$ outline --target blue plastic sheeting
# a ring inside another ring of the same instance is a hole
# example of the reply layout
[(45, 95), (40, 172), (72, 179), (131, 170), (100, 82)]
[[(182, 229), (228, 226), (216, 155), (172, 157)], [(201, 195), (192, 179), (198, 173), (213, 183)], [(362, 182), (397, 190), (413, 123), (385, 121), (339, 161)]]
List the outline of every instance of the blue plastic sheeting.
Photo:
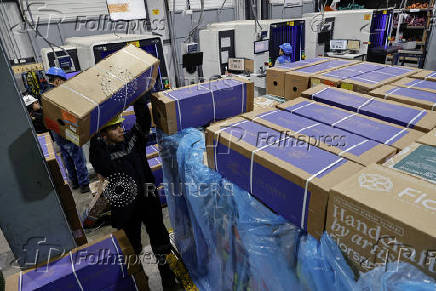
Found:
[[(223, 179), (221, 175), (203, 165), (203, 154), (205, 149), (204, 136), (200, 131), (189, 129), (177, 135), (163, 137), (161, 155), (164, 167), (164, 183), (169, 183), (167, 190), (167, 200), (170, 217), (174, 228), (177, 247), (194, 282), (200, 290), (275, 290), (289, 290), (289, 286), (294, 286), (299, 289), (298, 281), (294, 271), (297, 245), (300, 234), (300, 230), (272, 212), (255, 199), (235, 185)], [(174, 161), (172, 157), (178, 157)]]
[(335, 242), (326, 233), (319, 241), (307, 235), (259, 202), (247, 192), (226, 180), (218, 173), (203, 165), (205, 147), (204, 134), (198, 130), (188, 129), (171, 136), (159, 136), (164, 173), (164, 181), (170, 218), (174, 229), (177, 248), (196, 286), (201, 290), (308, 290), (312, 291), (337, 290), (369, 290), (435, 290), (436, 282), (411, 265), (403, 263), (396, 265), (394, 272), (387, 272), (383, 266), (361, 275), (359, 280), (355, 281), (355, 275), (346, 262)]

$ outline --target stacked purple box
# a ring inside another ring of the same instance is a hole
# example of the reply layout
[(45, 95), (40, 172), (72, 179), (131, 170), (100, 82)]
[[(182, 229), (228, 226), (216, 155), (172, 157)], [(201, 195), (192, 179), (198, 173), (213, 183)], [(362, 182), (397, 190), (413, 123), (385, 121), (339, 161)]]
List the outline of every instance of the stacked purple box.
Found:
[(376, 71), (368, 72), (357, 76), (351, 77), (349, 79), (364, 83), (371, 84), (376, 84), (384, 81), (391, 78), (395, 77), (399, 77), (404, 74), (405, 74), (415, 70), (411, 68), (397, 67), (385, 67), (381, 69)]
[(358, 64), (335, 70), (322, 74), (322, 76), (333, 78), (336, 78), (341, 80), (360, 75), (365, 73), (379, 70), (385, 67), (386, 66), (368, 63), (360, 63), (362, 64)]

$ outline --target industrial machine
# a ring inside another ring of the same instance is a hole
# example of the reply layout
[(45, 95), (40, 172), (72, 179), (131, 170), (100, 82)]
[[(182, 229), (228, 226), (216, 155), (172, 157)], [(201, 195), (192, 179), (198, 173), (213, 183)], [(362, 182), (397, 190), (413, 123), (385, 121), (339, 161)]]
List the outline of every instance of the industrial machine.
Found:
[(132, 44), (144, 50), (148, 53), (153, 55), (160, 60), (159, 70), (154, 91), (160, 91), (170, 87), (167, 70), (163, 50), (161, 38), (152, 34), (148, 35), (135, 35), (131, 34), (127, 35), (106, 34), (102, 35), (83, 37), (77, 37), (67, 38), (65, 41), (66, 45), (77, 48), (77, 58), (78, 58), (81, 70), (85, 70), (94, 65), (107, 56), (117, 51), (127, 45)]
[(203, 68), (204, 78), (210, 78), (216, 75), (223, 75), (228, 68), (228, 62), (229, 58), (243, 58), (254, 60), (254, 75), (264, 75), (270, 61), (274, 62), (278, 55), (279, 50), (278, 46), (288, 41), (294, 48), (293, 60), (299, 60), (304, 57), (305, 52), (304, 33), (304, 22), (300, 20), (260, 20), (256, 22), (252, 20), (233, 21), (227, 22), (210, 24), (204, 29), (200, 31), (200, 50), (204, 52)]
[(339, 54), (354, 53), (359, 52), (360, 48), (360, 41), (358, 40), (353, 40), (333, 39), (335, 40), (330, 40), (330, 51), (337, 53), (335, 54)]
[(66, 73), (70, 73), (78, 71), (81, 71), (81, 66), (80, 68), (77, 52), (77, 48), (73, 46), (61, 46), (63, 47), (43, 48), (41, 50), (42, 60), (43, 62), (44, 70), (48, 70), (50, 67), (55, 66), (62, 68)]
[(330, 40), (336, 39), (349, 40), (356, 40), (360, 42), (359, 54), (367, 54), (371, 33), (371, 24), (374, 10), (368, 9), (361, 9), (359, 10), (350, 10), (309, 13), (302, 15), (306, 23), (306, 57), (311, 58), (322, 55), (326, 52), (330, 51)]

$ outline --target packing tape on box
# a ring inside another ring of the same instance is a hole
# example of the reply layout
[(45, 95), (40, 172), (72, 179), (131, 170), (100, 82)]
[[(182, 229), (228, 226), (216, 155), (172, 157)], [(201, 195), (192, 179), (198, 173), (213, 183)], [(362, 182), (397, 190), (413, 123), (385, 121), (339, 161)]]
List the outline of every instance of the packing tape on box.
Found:
[(436, 77), (436, 71), (432, 73), (424, 78), (424, 80), (428, 80), (428, 78)]
[(384, 99), (387, 99), (389, 95), (391, 95), (400, 90), (401, 88), (402, 87), (398, 87), (396, 88), (392, 91), (389, 93), (385, 94)]
[(101, 114), (100, 104), (94, 100), (75, 90), (68, 86), (65, 83), (60, 85), (61, 87), (65, 88), (73, 93), (77, 94), (97, 107), (97, 128), (100, 128), (100, 122)]

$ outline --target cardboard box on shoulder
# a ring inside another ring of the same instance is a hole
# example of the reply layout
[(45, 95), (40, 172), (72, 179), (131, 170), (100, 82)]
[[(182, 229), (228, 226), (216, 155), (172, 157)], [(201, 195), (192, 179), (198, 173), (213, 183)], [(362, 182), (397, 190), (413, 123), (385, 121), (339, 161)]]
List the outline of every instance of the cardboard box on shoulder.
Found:
[(336, 59), (330, 59), (329, 61), (319, 64), (291, 71), (286, 73), (285, 78), (285, 89), (284, 98), (288, 100), (292, 100), (300, 96), (301, 92), (309, 88), (310, 84), (311, 77), (324, 72), (330, 71), (334, 69), (345, 67), (359, 63), (359, 61), (344, 60)]
[(323, 84), (335, 87), (340, 87), (341, 81), (351, 77), (354, 77), (366, 73), (379, 70), (387, 66), (368, 62), (362, 62), (357, 64), (348, 66), (346, 67), (332, 70), (311, 77), (311, 87), (315, 86), (319, 84)]
[(314, 121), (310, 119), (293, 114), (287, 111), (276, 109), (263, 109), (240, 115), (243, 117), (285, 134), (306, 142), (312, 147), (317, 147), (345, 158), (361, 165), (366, 166), (376, 163), (381, 163), (385, 161), (396, 153), (396, 149), (390, 146), (386, 145), (370, 140), (358, 135)]
[(187, 86), (171, 90), (156, 93), (152, 95), (153, 119), (157, 126), (166, 134), (173, 134), (190, 127), (202, 127), (214, 122), (238, 115), (253, 110), (254, 102), (254, 83), (238, 77), (232, 77), (214, 81)]
[(422, 70), (411, 76), (413, 78), (425, 80), (436, 82), (436, 71)]
[(294, 138), (275, 130), (237, 116), (222, 123), (215, 123), (206, 129), (206, 140), (209, 166), (216, 170), (228, 179), (250, 193), (269, 207), (292, 223), (300, 227), (319, 239), (323, 233), (324, 229), (327, 203), (329, 198), (329, 189), (362, 168), (363, 167), (331, 153), (315, 147), (311, 147), (304, 141), (299, 141)]
[(294, 63), (277, 64), (273, 67), (269, 68), (267, 71), (267, 76), (266, 80), (267, 84), (267, 94), (269, 94), (281, 97), (285, 97), (285, 74), (289, 71), (298, 69), (313, 65), (319, 64), (325, 62), (330, 59), (326, 57), (318, 57), (320, 58), (315, 58), (293, 62)]
[(66, 254), (54, 258), (50, 258), (46, 264), (41, 264), (30, 269), (16, 274), (7, 278), (5, 291), (30, 290), (131, 290), (123, 288), (130, 288), (134, 290), (149, 291), (148, 279), (145, 274), (138, 255), (135, 255), (134, 251), (123, 230), (121, 230), (94, 241), (93, 242), (72, 250)]
[(382, 144), (389, 145), (399, 150), (403, 149), (425, 134), (424, 133), (380, 120), (353, 112), (348, 111), (340, 108), (334, 107), (300, 97), (294, 100), (286, 102), (278, 106), (279, 109), (285, 110), (297, 115), (311, 119), (315, 121), (329, 125), (365, 137), (366, 139), (376, 141)]
[(379, 165), (375, 164), (362, 170), (331, 190), (327, 216), (326, 232), (334, 239), (344, 255), (354, 269), (365, 272), (379, 266), (384, 266), (388, 263), (396, 264), (399, 260), (413, 265), (430, 276), (436, 279), (436, 263), (434, 255), (436, 243), (436, 229), (434, 225), (434, 218), (436, 214), (436, 193), (434, 184), (425, 181)]
[(76, 206), (70, 186), (67, 179), (66, 170), (61, 159), (54, 149), (54, 144), (48, 132), (43, 134), (38, 134), (38, 141), (41, 147), (43, 154), (48, 166), (51, 177), (55, 187), (55, 189), (66, 217), (68, 223), (72, 231), (72, 234), (78, 246), (80, 246), (88, 242), (78, 215)]
[(381, 69), (345, 79), (346, 80), (341, 80), (341, 88), (361, 93), (368, 94), (370, 91), (387, 84), (389, 84), (397, 80), (411, 75), (417, 72), (418, 70), (413, 68), (393, 66), (387, 66)]
[(417, 140), (418, 143), (426, 145), (435, 146), (436, 148), (436, 128), (435, 128), (427, 134), (423, 136)]
[(427, 110), (434, 111), (436, 110), (436, 93), (432, 93), (424, 90), (417, 89), (391, 85), (386, 85), (371, 91), (370, 95), (388, 100), (392, 100), (409, 105), (416, 106)]
[(302, 93), (303, 97), (336, 107), (351, 111), (357, 112), (363, 115), (376, 118), (381, 120), (399, 125), (404, 127), (411, 128), (424, 132), (428, 132), (432, 129), (436, 127), (436, 112), (429, 111), (424, 109), (392, 101), (375, 98), (369, 95), (354, 92), (340, 88), (334, 88), (323, 85), (319, 85), (307, 90)]
[(427, 92), (436, 94), (436, 82), (427, 80), (422, 80), (410, 78), (404, 78), (400, 80), (399, 80), (392, 84), (392, 85), (397, 86), (422, 90)]
[(420, 143), (414, 143), (404, 149), (399, 153), (387, 161), (384, 165), (385, 166), (402, 172), (419, 178), (424, 179), (432, 183), (436, 184), (436, 148), (435, 146), (419, 144)]
[(104, 59), (97, 64), (57, 87), (43, 94), (42, 102), (44, 113), (44, 122), (47, 127), (77, 145), (84, 145), (105, 124), (122, 111), (139, 97), (143, 95), (153, 87), (156, 79), (159, 60), (148, 54), (143, 50), (132, 45), (129, 45)]

